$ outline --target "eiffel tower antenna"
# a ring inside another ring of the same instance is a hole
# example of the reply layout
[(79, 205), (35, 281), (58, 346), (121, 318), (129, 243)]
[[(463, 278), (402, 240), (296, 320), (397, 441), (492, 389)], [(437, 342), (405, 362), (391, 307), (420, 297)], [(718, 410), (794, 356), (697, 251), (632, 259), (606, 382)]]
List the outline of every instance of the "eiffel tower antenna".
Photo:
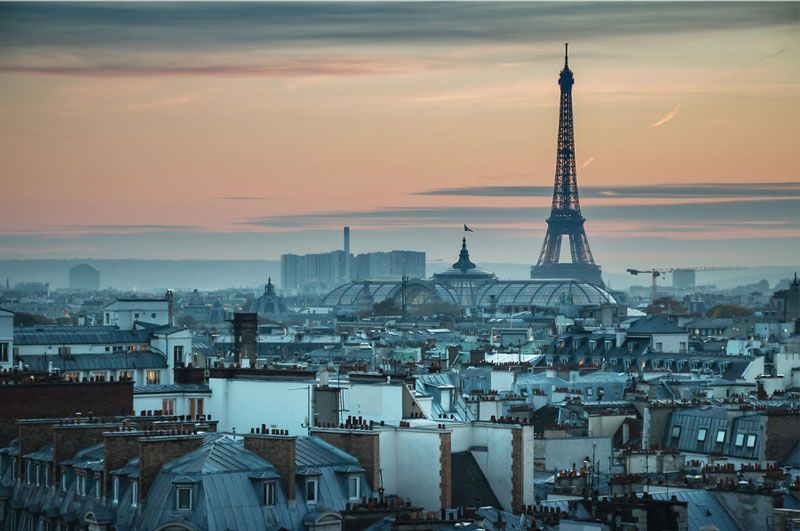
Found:
[[(584, 228), (585, 219), (581, 215), (578, 190), (575, 154), (572, 98), (573, 74), (568, 65), (568, 43), (565, 43), (564, 67), (560, 73), (558, 83), (560, 87), (560, 106), (554, 188), (550, 216), (547, 220), (548, 227), (537, 264), (531, 268), (531, 278), (572, 278), (602, 285), (601, 270), (595, 263)], [(561, 245), (564, 236), (569, 237), (571, 263), (560, 263)]]

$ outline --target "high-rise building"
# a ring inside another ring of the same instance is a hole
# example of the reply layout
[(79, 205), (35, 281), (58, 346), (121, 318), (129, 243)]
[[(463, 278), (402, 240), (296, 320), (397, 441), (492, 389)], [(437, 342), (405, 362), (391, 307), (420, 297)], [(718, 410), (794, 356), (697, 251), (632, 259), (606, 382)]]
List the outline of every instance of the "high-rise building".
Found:
[(356, 255), (352, 258), (351, 280), (366, 279), (398, 279), (404, 276), (423, 279), (426, 275), (426, 256), (424, 252), (403, 250), (394, 250), (387, 252), (373, 252)]
[[(557, 156), (554, 189), (550, 216), (547, 220), (548, 227), (541, 251), (536, 265), (531, 268), (531, 278), (569, 278), (587, 281), (602, 286), (601, 269), (594, 261), (584, 227), (585, 220), (581, 214), (576, 173), (572, 99), (573, 74), (568, 65), (568, 55), (565, 50), (565, 62), (558, 81), (560, 88), (560, 111), (557, 144)], [(570, 245), (571, 263), (562, 263), (560, 259), (563, 236), (568, 236)]]
[(100, 271), (92, 265), (85, 263), (72, 267), (69, 271), (69, 288), (77, 290), (100, 290)]
[(340, 250), (326, 253), (299, 255), (289, 254), (281, 255), (282, 287), (296, 293), (323, 293), (349, 280), (345, 275), (346, 262), (344, 251)]

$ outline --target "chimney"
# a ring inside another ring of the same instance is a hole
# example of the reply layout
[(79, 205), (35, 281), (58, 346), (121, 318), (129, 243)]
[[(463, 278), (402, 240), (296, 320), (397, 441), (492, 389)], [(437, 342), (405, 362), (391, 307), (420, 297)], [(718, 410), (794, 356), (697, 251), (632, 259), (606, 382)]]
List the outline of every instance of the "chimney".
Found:
[(257, 345), (258, 314), (254, 312), (235, 312), (233, 320), (234, 352), (237, 362), (241, 363), (245, 358), (249, 361), (251, 369), (256, 367)]
[(344, 254), (345, 264), (344, 279), (347, 283), (351, 280), (350, 245), (350, 226), (345, 226), (343, 230), (344, 246)]
[(150, 487), (163, 465), (174, 459), (201, 447), (203, 442), (203, 435), (169, 435), (162, 436), (143, 437), (139, 439), (139, 483), (138, 492), (140, 501), (144, 500)]
[(139, 444), (138, 439), (144, 435), (144, 432), (138, 430), (136, 431), (127, 431), (107, 432), (104, 434), (105, 442), (103, 470), (104, 486), (104, 492), (111, 492), (111, 478), (109, 473), (122, 467), (129, 461), (139, 455)]
[(174, 294), (172, 289), (168, 289), (165, 294), (168, 304), (168, 324), (173, 327), (174, 324)]
[(41, 420), (23, 420), (17, 422), (19, 442), (17, 465), (18, 469), (17, 476), (23, 483), (25, 480), (26, 467), (23, 466), (23, 456), (29, 453), (36, 451), (45, 444), (52, 439), (53, 427), (53, 423), (58, 421), (51, 419), (45, 419)]
[(59, 481), (61, 474), (61, 469), (59, 464), (63, 461), (73, 457), (76, 453), (83, 449), (96, 444), (102, 441), (104, 433), (117, 428), (117, 424), (84, 423), (80, 424), (57, 425), (53, 427), (53, 449), (54, 471), (54, 481)]
[(376, 491), (381, 487), (380, 468), (380, 443), (379, 432), (364, 430), (326, 430), (312, 430), (311, 435), (319, 438), (356, 458), (365, 471), (365, 476), (372, 489)]
[(288, 500), (295, 500), (296, 482), (296, 436), (271, 434), (252, 434), (244, 436), (244, 446), (273, 465), (280, 476), (281, 484)]

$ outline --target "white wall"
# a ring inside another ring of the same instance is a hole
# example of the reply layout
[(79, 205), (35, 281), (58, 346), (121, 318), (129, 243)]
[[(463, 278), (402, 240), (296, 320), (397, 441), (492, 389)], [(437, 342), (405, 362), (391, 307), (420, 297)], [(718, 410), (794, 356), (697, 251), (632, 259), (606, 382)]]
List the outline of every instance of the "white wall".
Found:
[(14, 315), (13, 312), (0, 309), (0, 343), (6, 344), (7, 357), (6, 361), (0, 361), (0, 368), (10, 368), (13, 364), (13, 319)]
[(308, 388), (313, 382), (300, 381), (258, 380), (209, 378), (209, 386), (212, 392), (212, 397), (206, 405), (206, 413), (211, 414), (212, 418), (219, 421), (218, 430), (228, 432), (234, 429), (240, 434), (249, 433), (250, 429), (265, 424), (270, 427), (288, 430), (290, 435), (307, 435), (307, 428), (302, 426), (308, 417), (309, 395)]
[(139, 321), (149, 323), (161, 325), (169, 324), (169, 304), (167, 300), (152, 301), (143, 300), (139, 301), (116, 301), (108, 305), (104, 309), (103, 325), (115, 325), (124, 330), (131, 330), (135, 321)]
[(356, 417), (360, 416), (368, 422), (372, 420), (378, 423), (382, 420), (389, 424), (397, 425), (403, 417), (402, 399), (403, 385), (399, 384), (363, 384), (355, 383), (345, 387), (342, 403), (345, 417), (349, 415)]
[[(654, 334), (652, 337), (652, 342), (651, 347), (655, 350), (659, 350), (666, 353), (677, 353), (681, 352), (681, 343), (683, 343), (684, 353), (688, 348), (688, 334)], [(661, 349), (658, 349), (657, 344), (662, 343)]]
[(441, 491), (441, 482), (440, 478), (441, 466), (440, 460), (441, 450), (439, 431), (432, 429), (400, 428), (389, 428), (380, 431), (380, 456), (384, 487), (387, 493), (394, 493), (411, 501), (412, 505), (420, 506), (429, 511), (438, 511), (441, 507), (440, 497)]
[(583, 461), (587, 456), (591, 461), (593, 453), (593, 444), (595, 444), (594, 453), (595, 459), (601, 472), (608, 473), (609, 469), (609, 459), (612, 449), (612, 442), (610, 437), (571, 437), (565, 438), (536, 439), (536, 457), (544, 460), (544, 469), (548, 471), (567, 469), (572, 469), (573, 462), (579, 470), (582, 466)]
[(195, 399), (200, 398), (204, 400), (204, 412), (208, 413), (207, 408), (210, 403), (211, 393), (164, 393), (162, 394), (134, 394), (133, 399), (133, 409), (136, 414), (143, 410), (162, 410), (163, 404), (163, 400), (174, 400), (175, 406), (173, 415), (190, 415), (189, 403), (189, 399)]
[(513, 390), (513, 388), (515, 373), (511, 371), (491, 371), (491, 381), (490, 385), (492, 390), (509, 392)]

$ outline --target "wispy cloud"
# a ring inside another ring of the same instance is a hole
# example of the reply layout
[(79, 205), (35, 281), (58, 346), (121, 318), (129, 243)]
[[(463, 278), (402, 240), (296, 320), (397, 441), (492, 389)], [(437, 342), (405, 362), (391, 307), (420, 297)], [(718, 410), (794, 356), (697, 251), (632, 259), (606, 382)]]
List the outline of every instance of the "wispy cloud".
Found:
[(581, 169), (583, 169), (587, 167), (593, 163), (595, 159), (595, 157), (591, 157), (585, 161), (581, 166)]
[(188, 231), (201, 229), (201, 227), (190, 225), (162, 224), (97, 224), (95, 225), (54, 225), (50, 227), (56, 231), (65, 232), (88, 233), (113, 233), (128, 234), (154, 232), (169, 231)]
[(240, 201), (256, 201), (267, 200), (271, 198), (264, 196), (224, 196), (217, 198), (221, 200)]
[[(600, 186), (582, 185), (580, 191), (583, 198), (629, 198), (676, 199), (737, 198), (750, 198), (793, 197), (800, 199), (800, 182), (788, 181), (787, 182), (711, 183), (683, 184), (658, 184), (647, 186)], [(504, 197), (548, 197), (552, 195), (552, 186), (479, 186), (477, 187), (449, 188), (418, 192), (417, 195), (445, 196)]]
[(659, 127), (673, 119), (677, 114), (682, 104), (677, 104), (671, 111), (666, 114), (660, 119), (651, 125), (650, 127), (653, 128)]

